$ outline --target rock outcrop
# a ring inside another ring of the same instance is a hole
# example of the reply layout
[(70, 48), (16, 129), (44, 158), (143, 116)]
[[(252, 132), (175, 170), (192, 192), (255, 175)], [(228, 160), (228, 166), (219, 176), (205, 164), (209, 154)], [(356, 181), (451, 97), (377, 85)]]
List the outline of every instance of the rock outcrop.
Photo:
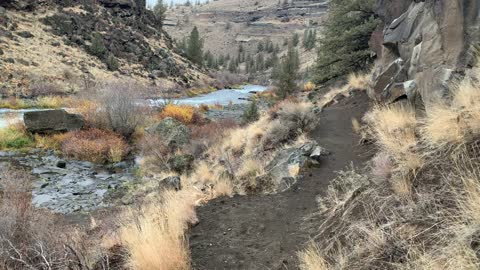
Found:
[[(443, 98), (448, 94), (449, 84), (455, 77), (460, 77), (473, 62), (472, 47), (480, 41), (480, 3), (476, 0), (437, 0), (409, 1), (377, 0), (376, 12), (383, 20), (385, 24), (382, 38), (373, 40), (372, 47), (382, 47), (381, 56), (377, 62), (374, 72), (374, 78), (375, 84), (371, 93), (376, 99), (387, 102), (392, 102), (402, 97), (406, 97), (420, 108), (437, 98)], [(380, 42), (382, 46), (378, 46)]]
[(298, 179), (298, 174), (299, 170), (309, 163), (320, 163), (322, 157), (328, 156), (330, 154), (327, 150), (320, 146), (315, 142), (308, 142), (299, 147), (286, 148), (279, 151), (265, 169), (266, 174), (257, 177), (257, 186), (260, 190), (255, 191), (268, 192), (266, 193), (273, 192), (274, 193), (286, 191), (296, 183)]
[(37, 134), (47, 134), (72, 131), (81, 129), (84, 125), (84, 121), (81, 115), (75, 114), (70, 114), (63, 110), (45, 110), (47, 111), (42, 111), (26, 112), (24, 115), (24, 121), (27, 131)]
[(189, 143), (191, 138), (191, 133), (189, 128), (180, 122), (172, 118), (168, 117), (151, 127), (146, 129), (146, 132), (152, 135), (155, 135), (160, 137), (164, 145), (173, 148)]

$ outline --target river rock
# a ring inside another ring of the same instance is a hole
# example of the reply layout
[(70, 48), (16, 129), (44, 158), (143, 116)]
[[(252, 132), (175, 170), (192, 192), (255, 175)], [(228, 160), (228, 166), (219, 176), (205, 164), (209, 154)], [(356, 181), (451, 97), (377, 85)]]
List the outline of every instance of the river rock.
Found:
[(151, 127), (146, 129), (147, 133), (160, 136), (163, 141), (163, 144), (169, 147), (175, 148), (182, 145), (189, 143), (191, 138), (191, 133), (189, 128), (182, 123), (172, 118), (169, 117), (164, 119), (157, 124)]
[(70, 114), (63, 110), (45, 110), (47, 111), (42, 111), (26, 112), (24, 115), (24, 121), (27, 131), (33, 133), (44, 134), (48, 134), (78, 130), (82, 128), (84, 124), (83, 116), (76, 114)]

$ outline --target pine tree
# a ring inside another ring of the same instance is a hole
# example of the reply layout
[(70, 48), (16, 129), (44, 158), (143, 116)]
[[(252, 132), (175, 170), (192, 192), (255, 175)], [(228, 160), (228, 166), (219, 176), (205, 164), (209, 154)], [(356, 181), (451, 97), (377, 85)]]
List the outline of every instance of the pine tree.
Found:
[(297, 86), (296, 82), (299, 77), (299, 68), (300, 64), (298, 51), (292, 46), (294, 45), (289, 45), (287, 53), (272, 74), (272, 77), (276, 80), (277, 88), (277, 94), (280, 98), (284, 99), (295, 91)]
[(307, 48), (308, 39), (309, 31), (311, 30), (307, 29), (304, 32), (303, 36), (302, 45), (305, 48)]
[(160, 24), (159, 27), (162, 28), (163, 26), (164, 21), (166, 17), (166, 13), (168, 8), (166, 4), (164, 4), (163, 0), (157, 0), (157, 2), (154, 7), (153, 10), (155, 17), (159, 23)]
[(259, 42), (257, 46), (257, 52), (263, 52), (264, 50), (264, 46), (263, 42)]
[(236, 59), (233, 59), (229, 62), (228, 71), (232, 73), (237, 73), (237, 64), (235, 60)]
[(190, 36), (188, 40), (187, 56), (189, 60), (196, 64), (201, 65), (202, 65), (203, 59), (203, 52), (202, 54), (203, 47), (203, 43), (200, 37), (197, 27), (195, 26), (191, 32)]
[(299, 35), (298, 33), (294, 33), (293, 37), (292, 38), (292, 43), (294, 47), (297, 47), (299, 43), (300, 40)]
[(330, 11), (328, 17), (323, 33), (323, 38), (319, 41), (318, 56), (314, 73), (314, 82), (319, 84), (334, 78), (364, 69), (373, 62), (372, 55), (368, 43), (372, 33), (380, 21), (374, 16), (373, 7), (375, 0), (331, 0), (329, 6)]

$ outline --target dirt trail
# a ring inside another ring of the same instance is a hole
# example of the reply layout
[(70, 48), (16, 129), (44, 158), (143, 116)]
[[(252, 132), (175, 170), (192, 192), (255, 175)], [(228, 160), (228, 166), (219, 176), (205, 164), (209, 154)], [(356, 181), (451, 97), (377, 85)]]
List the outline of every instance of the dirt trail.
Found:
[(262, 269), (298, 269), (298, 262), (296, 254), (310, 238), (314, 233), (302, 228), (309, 227), (304, 218), (318, 210), (316, 197), (325, 191), (330, 180), (336, 176), (335, 172), (344, 169), (351, 164), (360, 165), (369, 158), (366, 147), (358, 145), (359, 138), (353, 134), (351, 118), (361, 118), (368, 108), (368, 99), (364, 92), (356, 92), (351, 98), (345, 99), (333, 106), (325, 109), (322, 113), (320, 125), (311, 135), (322, 146), (329, 150), (332, 154), (324, 160), (319, 168), (310, 168), (301, 173), (305, 176), (291, 189), (283, 193), (272, 195), (244, 196), (217, 199), (198, 209), (200, 223), (191, 230), (190, 237), (190, 246), (192, 254), (193, 268), (198, 270), (241, 269), (251, 270)]

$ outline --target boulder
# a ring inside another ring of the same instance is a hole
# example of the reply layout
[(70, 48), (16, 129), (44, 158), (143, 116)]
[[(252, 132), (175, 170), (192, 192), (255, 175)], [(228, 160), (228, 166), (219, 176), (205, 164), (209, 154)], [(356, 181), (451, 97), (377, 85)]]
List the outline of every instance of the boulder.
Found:
[(163, 141), (163, 144), (169, 147), (174, 148), (189, 143), (191, 138), (191, 133), (189, 128), (182, 123), (170, 117), (164, 119), (157, 124), (151, 127), (146, 129), (146, 132), (153, 135), (157, 135), (161, 137)]
[(404, 66), (404, 62), (400, 57), (394, 61), (384, 70), (378, 75), (374, 74), (373, 77), (374, 82), (373, 91), (373, 96), (378, 100), (384, 100), (386, 96), (396, 82), (403, 82), (406, 78), (406, 74)]
[(170, 176), (162, 180), (161, 181), (159, 184), (160, 189), (163, 189), (174, 190), (178, 191), (182, 189), (181, 182), (181, 178), (178, 176)]
[(77, 114), (70, 114), (63, 110), (47, 110), (43, 111), (26, 112), (24, 115), (24, 121), (27, 131), (34, 133), (43, 134), (47, 134), (72, 131), (81, 129), (84, 125), (84, 121), (82, 116)]
[(320, 146), (315, 142), (307, 142), (301, 146), (283, 149), (278, 152), (270, 163), (266, 166), (265, 170), (267, 173), (257, 178), (256, 192), (281, 192), (285, 191), (294, 185), (298, 179), (298, 171), (309, 163), (319, 163), (322, 157), (328, 156), (329, 152), (324, 148)]

